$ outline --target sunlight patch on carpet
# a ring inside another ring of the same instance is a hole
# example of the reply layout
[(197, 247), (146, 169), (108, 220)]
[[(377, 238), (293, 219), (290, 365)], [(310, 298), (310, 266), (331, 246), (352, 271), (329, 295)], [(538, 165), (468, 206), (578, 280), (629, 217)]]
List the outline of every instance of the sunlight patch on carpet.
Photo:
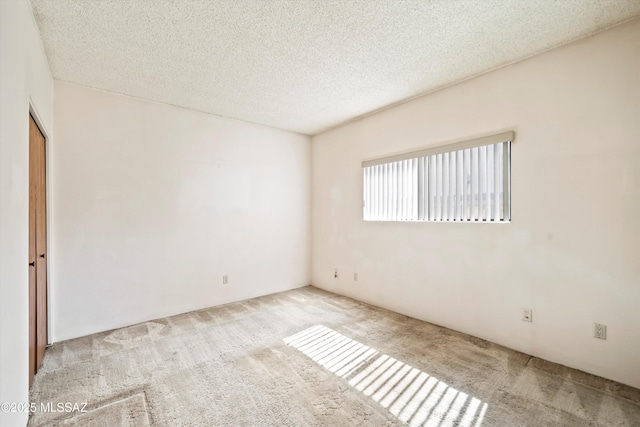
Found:
[(443, 426), (478, 427), (482, 424), (488, 405), (480, 400), (452, 387), (432, 376), (322, 325), (317, 325), (284, 339), (285, 344), (297, 349), (334, 374), (347, 380), (350, 386), (370, 397), (403, 422), (411, 426)]

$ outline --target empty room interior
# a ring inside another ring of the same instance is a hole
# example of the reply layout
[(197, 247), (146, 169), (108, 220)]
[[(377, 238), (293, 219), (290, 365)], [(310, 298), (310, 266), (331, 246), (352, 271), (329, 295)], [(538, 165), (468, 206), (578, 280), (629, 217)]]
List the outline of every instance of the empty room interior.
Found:
[(640, 426), (640, 0), (352, 0), (131, 0), (0, 0), (0, 426)]

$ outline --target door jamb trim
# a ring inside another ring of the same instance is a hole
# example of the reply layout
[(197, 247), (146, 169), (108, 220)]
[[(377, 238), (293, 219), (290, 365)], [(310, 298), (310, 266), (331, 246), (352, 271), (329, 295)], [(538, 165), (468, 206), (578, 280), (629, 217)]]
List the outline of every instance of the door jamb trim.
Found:
[(52, 235), (51, 231), (52, 205), (52, 176), (51, 147), (50, 149), (52, 139), (50, 133), (44, 123), (32, 97), (29, 95), (29, 114), (33, 119), (45, 138), (45, 159), (46, 201), (47, 259), (47, 281), (46, 285), (47, 295), (47, 347), (53, 343), (52, 338), (52, 294), (51, 277), (52, 264), (50, 261), (52, 258)]

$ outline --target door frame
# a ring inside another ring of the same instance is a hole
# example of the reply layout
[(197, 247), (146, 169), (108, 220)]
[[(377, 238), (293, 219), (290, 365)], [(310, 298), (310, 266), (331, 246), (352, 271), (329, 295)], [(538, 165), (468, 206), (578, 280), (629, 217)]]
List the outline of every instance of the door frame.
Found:
[(40, 131), (45, 139), (45, 169), (46, 213), (46, 218), (45, 216), (47, 235), (47, 262), (46, 266), (47, 272), (47, 281), (46, 285), (47, 295), (47, 347), (52, 344), (52, 293), (52, 265), (51, 261), (52, 257), (52, 227), (51, 229), (52, 207), (52, 173), (51, 150), (50, 146), (52, 141), (51, 134), (44, 124), (32, 98), (29, 96), (29, 109), (26, 121), (28, 127), (29, 114), (33, 118)]

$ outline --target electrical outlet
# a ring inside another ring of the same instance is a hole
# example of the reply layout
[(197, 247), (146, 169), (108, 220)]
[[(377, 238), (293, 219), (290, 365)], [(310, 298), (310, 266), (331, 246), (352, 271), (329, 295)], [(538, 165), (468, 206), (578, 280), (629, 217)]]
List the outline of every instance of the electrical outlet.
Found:
[(593, 334), (594, 338), (603, 339), (601, 340), (606, 340), (607, 325), (596, 323), (594, 323), (594, 327)]
[(354, 273), (353, 279), (354, 281), (358, 281), (358, 273)]
[(228, 284), (228, 275), (223, 275), (222, 278), (222, 284)]
[(338, 268), (334, 269), (334, 278), (338, 278), (338, 269), (336, 269)]
[(523, 312), (522, 319), (523, 321), (532, 322), (532, 309), (524, 309)]

